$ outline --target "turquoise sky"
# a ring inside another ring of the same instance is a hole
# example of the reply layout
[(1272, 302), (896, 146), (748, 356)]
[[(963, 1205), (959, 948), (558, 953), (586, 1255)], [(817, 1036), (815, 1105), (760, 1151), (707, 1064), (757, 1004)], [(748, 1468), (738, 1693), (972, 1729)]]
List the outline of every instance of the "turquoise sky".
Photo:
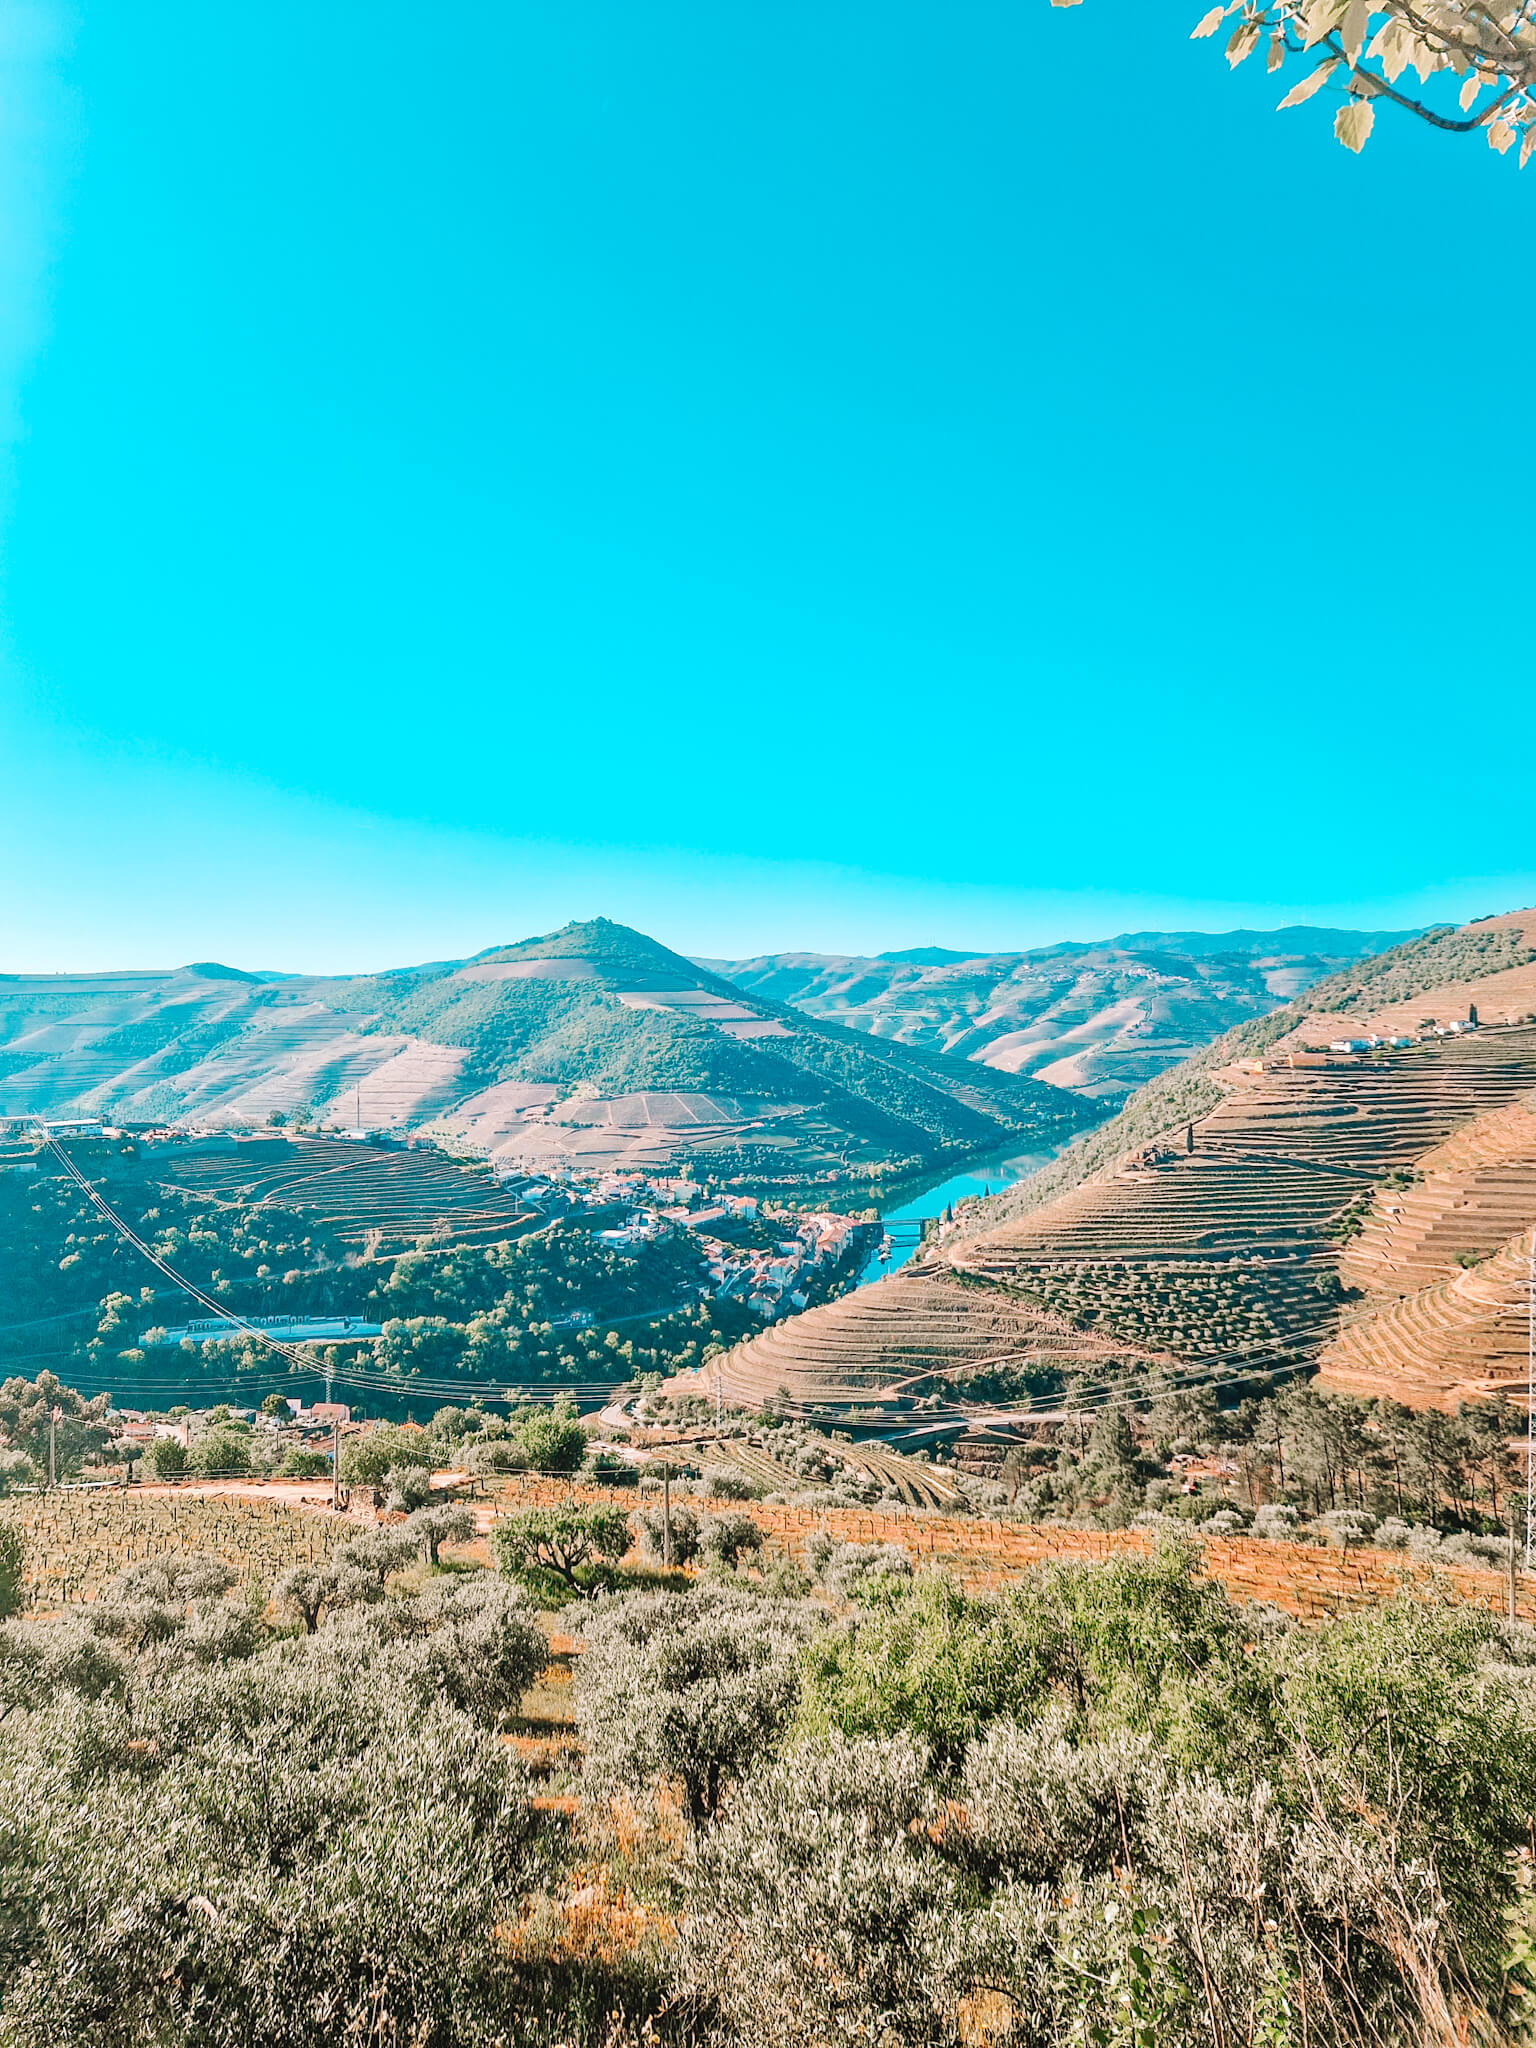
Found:
[(0, 28), (0, 432), (6, 444), (0, 596), (0, 968), (172, 963), (190, 958), (337, 970), (455, 954), (603, 912), (693, 951), (1023, 944), (1156, 924), (1411, 923), (1536, 899), (1531, 748), (1524, 734), (1529, 480), (1503, 454), (1533, 309), (1535, 173), (1387, 116), (1359, 161), (1332, 144), (1330, 97), (1277, 117), (1275, 83), (1186, 38), (1199, 6), (1134, 13), (1118, 0), (1057, 12), (1040, 0), (589, 1), (585, 4), (29, 5)]

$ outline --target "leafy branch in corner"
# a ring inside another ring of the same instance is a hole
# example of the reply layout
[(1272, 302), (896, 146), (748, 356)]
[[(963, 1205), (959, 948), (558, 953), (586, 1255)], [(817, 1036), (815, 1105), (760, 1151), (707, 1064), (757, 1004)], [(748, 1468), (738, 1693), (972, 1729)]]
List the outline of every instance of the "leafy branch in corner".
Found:
[[(1357, 154), (1373, 131), (1375, 100), (1385, 100), (1442, 131), (1467, 134), (1482, 128), (1491, 147), (1502, 154), (1520, 142), (1518, 161), (1523, 168), (1536, 147), (1536, 0), (1489, 4), (1486, 0), (1338, 0), (1229, 0), (1213, 7), (1194, 25), (1192, 40), (1213, 36), (1230, 17), (1237, 17), (1224, 48), (1229, 66), (1234, 69), (1265, 45), (1267, 70), (1278, 73), (1290, 59), (1314, 54), (1317, 61), (1278, 102), (1279, 111), (1299, 106), (1328, 85), (1345, 95), (1333, 118), (1335, 137)], [(1449, 72), (1461, 80), (1458, 117), (1401, 88), (1398, 81), (1412, 71), (1422, 92), (1437, 72)], [(1075, 6), (1080, 0), (1051, 0), (1054, 6)]]

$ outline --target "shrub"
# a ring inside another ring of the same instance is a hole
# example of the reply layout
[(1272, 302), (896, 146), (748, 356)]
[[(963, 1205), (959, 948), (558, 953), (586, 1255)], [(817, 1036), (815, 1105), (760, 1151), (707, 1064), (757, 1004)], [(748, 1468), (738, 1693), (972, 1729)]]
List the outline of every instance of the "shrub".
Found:
[(234, 1427), (220, 1427), (213, 1430), (197, 1444), (189, 1462), (198, 1471), (212, 1475), (245, 1475), (251, 1471), (251, 1455), (249, 1439), (246, 1433)]
[(1195, 1576), (1195, 1547), (1168, 1545), (1153, 1558), (1124, 1558), (1099, 1566), (1041, 1566), (1006, 1594), (969, 1596), (939, 1577), (886, 1587), (870, 1605), (818, 1641), (808, 1652), (800, 1724), (804, 1733), (883, 1736), (906, 1732), (928, 1743), (941, 1763), (952, 1763), (998, 1718), (1031, 1716), (1060, 1695), (1121, 1724), (1181, 1733), (1198, 1749), (1205, 1717), (1252, 1710), (1246, 1691), (1257, 1684), (1243, 1653), (1244, 1623), (1220, 1589)]
[(66, 2041), (96, 2048), (127, 2040), (258, 2041), (289, 2048), (326, 2036), (460, 2043), (512, 2031), (517, 1995), (500, 1962), (499, 1926), (514, 1918), (532, 1831), (524, 1777), (500, 1741), (443, 1697), (424, 1698), (384, 1670), (361, 1673), (270, 1652), (251, 1663), (187, 1671), (122, 1703), (105, 1696), (90, 1710), (90, 1740), (81, 1747), (79, 1705), (65, 1700), (39, 1715), (26, 1741), (0, 1750), (0, 1861), (7, 1899), (5, 1969), (0, 1974), (0, 2036), (22, 2048)]
[(529, 1463), (528, 1454), (520, 1443), (504, 1438), (472, 1443), (459, 1454), (457, 1462), (464, 1471), (478, 1475), (504, 1474), (526, 1470)]
[(865, 1591), (894, 1590), (892, 1582), (911, 1579), (914, 1570), (906, 1553), (898, 1545), (878, 1543), (835, 1543), (825, 1533), (817, 1531), (806, 1541), (806, 1563), (823, 1585), (843, 1600), (857, 1600)]
[(385, 1475), (384, 1486), (386, 1509), (409, 1514), (426, 1505), (430, 1498), (432, 1473), (430, 1468), (419, 1463), (405, 1463), (391, 1466)]
[(182, 1476), (187, 1470), (188, 1459), (185, 1447), (174, 1438), (164, 1437), (157, 1439), (147, 1447), (144, 1461), (157, 1479), (166, 1480)]
[[(700, 1545), (700, 1520), (691, 1507), (674, 1499), (670, 1509), (670, 1560), (673, 1565), (686, 1565), (697, 1556)], [(666, 1555), (666, 1514), (661, 1504), (634, 1511), (630, 1520), (642, 1556), (654, 1564), (664, 1562)]]
[(702, 1475), (703, 1488), (707, 1496), (721, 1499), (742, 1501), (761, 1497), (763, 1489), (752, 1481), (743, 1470), (737, 1467), (705, 1466)]
[(1280, 1504), (1267, 1504), (1256, 1509), (1251, 1533), (1257, 1538), (1274, 1541), (1297, 1541), (1298, 1513), (1293, 1507)]
[(744, 1558), (762, 1553), (765, 1539), (762, 1531), (749, 1515), (736, 1513), (705, 1518), (700, 1529), (700, 1549), (705, 1556), (731, 1570), (737, 1569)]
[(20, 1487), (36, 1485), (39, 1480), (39, 1472), (25, 1453), (0, 1446), (0, 1500)]
[(1368, 1543), (1377, 1529), (1377, 1517), (1367, 1512), (1356, 1509), (1337, 1509), (1323, 1513), (1316, 1518), (1315, 1526), (1323, 1532), (1330, 1546), (1346, 1549)]
[(798, 1658), (816, 1622), (801, 1605), (746, 1595), (730, 1587), (697, 1587), (689, 1592), (632, 1595), (611, 1605), (591, 1622), (576, 1675), (577, 1716), (590, 1781), (598, 1787), (642, 1791), (659, 1778), (681, 1783), (690, 1819), (699, 1824), (717, 1811), (724, 1788), (774, 1749), (790, 1721), (798, 1691)]
[(824, 2048), (861, 2041), (930, 2042), (955, 2038), (940, 2016), (955, 1998), (953, 1982), (964, 1941), (961, 1877), (934, 1852), (925, 1833), (939, 1807), (923, 1747), (906, 1737), (849, 1743), (834, 1739), (766, 1763), (741, 1786), (720, 1823), (703, 1835), (689, 1877), (681, 1963), (685, 1983), (702, 1999), (717, 2000), (730, 2038), (792, 2048)]
[(331, 1460), (325, 1453), (304, 1449), (291, 1449), (286, 1454), (279, 1469), (279, 1477), (307, 1479), (325, 1476), (330, 1470)]

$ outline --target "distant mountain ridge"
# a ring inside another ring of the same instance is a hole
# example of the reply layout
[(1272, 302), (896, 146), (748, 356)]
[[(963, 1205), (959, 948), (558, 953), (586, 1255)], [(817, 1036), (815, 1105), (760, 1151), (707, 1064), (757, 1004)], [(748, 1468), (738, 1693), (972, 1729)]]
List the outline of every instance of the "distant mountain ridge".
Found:
[(0, 984), (0, 1112), (84, 1113), (229, 1126), (302, 1115), (361, 1129), (426, 1129), (478, 1151), (535, 1166), (649, 1165), (709, 1155), (723, 1174), (786, 1188), (923, 1172), (936, 1162), (986, 1151), (1047, 1154), (1098, 1118), (1093, 1106), (1051, 1086), (907, 1046), (885, 1045), (739, 989), (634, 930), (600, 918), (462, 960), (357, 977), (261, 979), (224, 966), (202, 965), (159, 975), (15, 977)]
[(1411, 932), (1362, 932), (1295, 926), (1271, 932), (1143, 932), (1099, 942), (1068, 941), (1018, 952), (969, 954), (935, 946), (865, 957), (791, 953), (698, 964), (742, 990), (883, 1039), (1052, 1083), (1112, 1104), (1242, 1021), (1264, 1015), (1353, 963), (1417, 936)]

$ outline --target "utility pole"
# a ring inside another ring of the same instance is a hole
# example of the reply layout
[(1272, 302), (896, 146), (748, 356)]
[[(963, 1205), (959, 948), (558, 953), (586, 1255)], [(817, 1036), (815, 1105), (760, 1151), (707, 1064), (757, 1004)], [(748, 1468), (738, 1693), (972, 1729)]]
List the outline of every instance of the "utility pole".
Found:
[(333, 1511), (339, 1510), (339, 1462), (340, 1440), (340, 1422), (338, 1417), (333, 1416), (332, 1421), (333, 1440), (332, 1445), (332, 1478), (331, 1503)]
[(56, 1404), (50, 1406), (49, 1417), (49, 1485), (51, 1489), (57, 1485), (56, 1437), (56, 1425), (61, 1412)]
[(664, 1461), (663, 1468), (664, 1502), (663, 1552), (664, 1568), (670, 1570), (672, 1562), (672, 1536), (670, 1516), (670, 1466)]
[(1508, 1503), (1508, 1535), (1509, 1539), (1508, 1562), (1508, 1618), (1513, 1623), (1517, 1618), (1517, 1605), (1516, 1596), (1517, 1572), (1513, 1500)]

